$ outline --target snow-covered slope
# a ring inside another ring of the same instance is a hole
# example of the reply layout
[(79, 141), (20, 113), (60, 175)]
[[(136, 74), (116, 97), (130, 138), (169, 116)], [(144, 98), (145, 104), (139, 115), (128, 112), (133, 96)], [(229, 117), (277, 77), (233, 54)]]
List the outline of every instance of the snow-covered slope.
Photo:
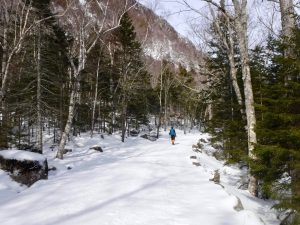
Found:
[[(79, 21), (89, 21), (89, 22), (85, 29), (92, 34), (94, 31), (91, 24), (101, 24), (103, 20), (105, 29), (110, 28), (115, 25), (112, 21), (117, 21), (116, 15), (120, 15), (123, 11), (125, 6), (132, 6), (128, 12), (132, 20), (137, 35), (137, 39), (141, 44), (144, 53), (144, 57), (147, 68), (153, 78), (153, 82), (154, 86), (161, 69), (161, 64), (164, 59), (171, 63), (174, 70), (181, 65), (189, 70), (193, 70), (196, 82), (198, 82), (198, 86), (201, 86), (201, 81), (206, 80), (206, 77), (201, 73), (200, 69), (204, 64), (204, 54), (189, 40), (181, 35), (163, 18), (154, 13), (155, 12), (134, 0), (123, 1), (123, 0), (109, 0), (107, 15), (104, 17), (103, 12), (99, 9), (98, 4), (94, 5), (95, 1), (90, 1), (90, 4), (86, 4), (88, 1), (78, 0), (72, 1), (72, 5), (68, 5), (65, 0), (51, 0), (52, 12), (62, 14), (65, 16), (59, 17), (59, 23), (70, 37), (76, 33), (76, 26)], [(109, 36), (111, 33), (109, 32), (105, 35)], [(101, 38), (112, 38), (104, 36)], [(65, 8), (69, 9), (64, 13)]]
[(168, 22), (168, 21), (161, 17), (156, 14), (150, 9), (138, 3), (133, 9), (129, 11), (135, 27), (139, 41), (143, 44), (144, 51), (146, 55), (154, 60), (160, 61), (164, 59), (164, 60), (168, 60), (176, 65), (180, 64), (190, 70), (190, 69), (199, 70), (199, 66), (203, 63), (204, 54), (198, 49), (195, 46), (191, 41), (179, 34)]
[[(239, 169), (228, 167), (223, 167), (222, 163), (207, 154), (197, 153), (197, 159), (201, 164), (200, 168), (192, 165), (191, 155), (195, 155), (191, 147), (200, 137), (207, 139), (208, 136), (196, 132), (185, 135), (177, 130), (177, 137), (175, 146), (170, 145), (167, 134), (163, 134), (162, 138), (154, 143), (139, 137), (126, 139), (126, 143), (121, 143), (119, 136), (105, 136), (104, 140), (98, 136), (91, 139), (87, 135), (75, 138), (68, 147), (72, 148), (73, 152), (67, 154), (64, 160), (54, 159), (55, 152), (49, 151), (47, 155), (50, 167), (54, 166), (58, 169), (50, 173), (49, 180), (41, 180), (29, 188), (23, 190), (17, 186), (0, 170), (0, 181), (5, 183), (5, 188), (0, 188), (0, 217), (1, 225), (83, 225), (179, 225), (259, 225), (266, 224), (273, 225), (278, 224), (274, 213), (269, 209), (270, 203), (256, 200), (245, 191), (238, 191), (233, 184), (239, 173)], [(215, 169), (220, 169), (221, 175), (221, 184), (225, 186), (225, 189), (209, 180)], [(242, 211), (234, 210), (238, 199), (233, 195), (239, 195), (244, 207)], [(99, 145), (103, 147), (103, 153), (88, 149), (94, 145)], [(208, 153), (213, 149), (206, 143), (205, 148)]]

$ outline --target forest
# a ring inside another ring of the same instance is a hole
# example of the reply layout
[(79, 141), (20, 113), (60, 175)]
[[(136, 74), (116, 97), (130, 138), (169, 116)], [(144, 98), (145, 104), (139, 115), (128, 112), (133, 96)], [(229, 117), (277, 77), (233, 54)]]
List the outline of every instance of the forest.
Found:
[[(96, 134), (120, 134), (122, 142), (126, 142), (126, 138), (146, 129), (156, 138), (160, 138), (160, 130), (167, 130), (170, 125), (187, 133), (194, 128), (212, 134), (212, 143), (218, 150), (218, 158), (229, 164), (236, 164), (249, 169), (248, 191), (258, 198), (276, 200), (275, 208), (288, 214), (281, 224), (300, 224), (300, 34), (299, 19), (294, 9), (293, 1), (279, 0), (282, 20), (282, 29), (279, 35), (269, 32), (266, 44), (257, 45), (253, 48), (248, 48), (247, 29), (247, 1), (232, 0), (231, 8), (226, 5), (224, 1), (203, 1), (208, 3), (212, 20), (208, 27), (211, 39), (205, 43), (210, 48), (204, 55), (204, 63), (199, 59), (199, 71), (195, 68), (187, 68), (166, 58), (159, 61), (159, 73), (155, 74), (148, 69), (142, 43), (137, 40), (137, 36), (129, 11), (138, 4), (134, 1), (123, 1), (95, 0), (87, 1), (84, 7), (75, 6), (72, 1), (30, 0), (0, 0), (0, 98), (0, 150), (15, 148), (44, 154), (43, 144), (46, 136), (51, 137), (59, 159), (63, 159), (65, 146), (70, 139), (83, 133), (88, 133), (92, 137)], [(186, 7), (193, 11), (193, 7), (185, 1)], [(196, 76), (206, 77), (200, 83)]]
[[(78, 29), (69, 34), (60, 27), (55, 15), (50, 12), (49, 1), (43, 1), (13, 2), (8, 5), (3, 4), (3, 18), (2, 23), (4, 30), (1, 46), (2, 72), (2, 99), (1, 148), (6, 148), (12, 145), (24, 147), (23, 145), (32, 146), (38, 152), (42, 152), (42, 132), (54, 133), (53, 139), (54, 143), (60, 142), (60, 148), (64, 147), (67, 138), (71, 135), (76, 135), (81, 132), (90, 132), (92, 137), (94, 132), (112, 133), (118, 131), (122, 131), (122, 142), (131, 130), (138, 130), (140, 126), (148, 124), (150, 114), (156, 117), (157, 126), (166, 126), (167, 121), (162, 119), (164, 114), (169, 116), (169, 105), (173, 107), (174, 116), (183, 114), (191, 121), (195, 121), (198, 117), (199, 106), (193, 102), (198, 101), (197, 95), (182, 86), (182, 83), (191, 87), (195, 86), (193, 79), (193, 71), (188, 71), (180, 65), (176, 65), (179, 69), (175, 71), (173, 63), (166, 60), (161, 61), (161, 74), (156, 80), (151, 82), (151, 73), (146, 70), (141, 45), (136, 39), (136, 34), (130, 18), (127, 12), (129, 6), (124, 5), (119, 23), (110, 25), (107, 18), (114, 17), (113, 12), (107, 9), (107, 16), (102, 18), (102, 24), (90, 24), (89, 18), (84, 18), (86, 12), (79, 10), (70, 12), (70, 20), (81, 17), (81, 21), (74, 22), (74, 29)], [(94, 29), (98, 29), (95, 33), (89, 34)], [(186, 102), (187, 95), (192, 97)], [(17, 7), (13, 7), (14, 3), (18, 3)], [(17, 24), (19, 30), (15, 30)]]

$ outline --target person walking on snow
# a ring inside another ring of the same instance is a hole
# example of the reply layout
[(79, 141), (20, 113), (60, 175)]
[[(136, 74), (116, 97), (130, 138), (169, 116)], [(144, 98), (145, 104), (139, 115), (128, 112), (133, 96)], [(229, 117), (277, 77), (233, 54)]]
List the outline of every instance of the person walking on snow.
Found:
[(176, 132), (174, 128), (172, 126), (169, 133), (169, 134), (171, 137), (171, 141), (172, 145), (174, 145), (176, 134)]

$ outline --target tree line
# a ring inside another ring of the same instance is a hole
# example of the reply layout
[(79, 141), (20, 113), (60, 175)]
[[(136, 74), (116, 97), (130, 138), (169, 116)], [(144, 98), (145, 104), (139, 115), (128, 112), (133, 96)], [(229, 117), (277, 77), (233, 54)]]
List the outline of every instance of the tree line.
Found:
[(209, 31), (212, 37), (208, 43), (211, 50), (207, 62), (207, 68), (211, 71), (209, 81), (210, 89), (207, 93), (207, 104), (211, 104), (212, 112), (212, 118), (207, 125), (209, 130), (213, 135), (213, 141), (221, 145), (223, 158), (229, 163), (239, 163), (248, 167), (250, 171), (248, 189), (254, 195), (263, 198), (272, 198), (279, 201), (275, 206), (283, 211), (285, 215), (282, 224), (299, 224), (300, 198), (300, 135), (299, 131), (300, 119), (300, 107), (299, 103), (300, 85), (299, 43), (300, 39), (299, 21), (294, 10), (293, 1), (279, 1), (282, 21), (282, 30), (279, 36), (270, 31), (266, 44), (260, 44), (249, 50), (247, 32), (247, 1), (238, 1), (232, 0), (232, 9), (223, 0), (216, 2), (207, 0), (212, 20)]
[[(30, 148), (39, 153), (43, 153), (43, 138), (47, 134), (57, 146), (57, 157), (62, 159), (66, 143), (73, 135), (77, 135), (81, 132), (89, 132), (91, 137), (96, 133), (105, 133), (109, 134), (120, 132), (121, 140), (125, 141), (131, 130), (139, 130), (140, 126), (149, 124), (150, 118), (154, 117), (158, 128), (157, 137), (161, 126), (165, 129), (170, 121), (170, 116), (174, 118), (173, 123), (179, 123), (184, 127), (195, 125), (201, 116), (200, 107), (194, 102), (199, 102), (199, 94), (183, 86), (197, 87), (194, 79), (195, 71), (188, 71), (181, 65), (175, 65), (167, 60), (162, 60), (160, 73), (154, 84), (150, 82), (152, 76), (151, 71), (147, 71), (141, 44), (137, 41), (136, 34), (129, 13), (130, 9), (136, 5), (129, 1), (125, 1), (117, 6), (112, 6), (109, 0), (93, 0), (80, 7), (77, 1), (66, 1), (61, 5), (56, 1), (58, 11), (54, 13), (51, 9), (51, 0), (1, 0), (0, 9), (1, 14), (0, 21), (1, 32), (0, 37), (1, 82), (0, 141), (0, 149), (6, 149), (13, 146), (22, 149)], [(89, 17), (93, 12), (96, 20)], [(194, 97), (189, 100), (186, 96)]]
[[(141, 125), (149, 125), (150, 117), (155, 119), (157, 138), (161, 127), (166, 130), (171, 121), (186, 130), (204, 122), (206, 128), (213, 136), (212, 140), (221, 144), (224, 159), (229, 163), (241, 163), (250, 168), (248, 191), (254, 195), (264, 198), (274, 198), (278, 200), (277, 207), (287, 213), (285, 223), (292, 221), (299, 224), (300, 180), (300, 139), (299, 126), (300, 122), (299, 93), (300, 85), (299, 68), (300, 34), (296, 16), (293, 9), (292, 0), (279, 0), (282, 19), (282, 35), (278, 36), (270, 34), (266, 45), (259, 45), (249, 51), (247, 34), (248, 28), (247, 0), (232, 0), (232, 6), (226, 5), (224, 0), (219, 1), (203, 0), (207, 2), (212, 20), (209, 31), (212, 38), (208, 44), (211, 50), (207, 55), (206, 64), (202, 69), (208, 75), (207, 88), (199, 92), (198, 84), (194, 79), (196, 72), (166, 60), (160, 62), (160, 72), (154, 83), (149, 79), (153, 76), (145, 64), (142, 45), (137, 41), (135, 31), (128, 13), (135, 4), (127, 0), (116, 6), (112, 7), (109, 0), (93, 0), (80, 7), (75, 5), (76, 1), (63, 1), (56, 13), (50, 10), (50, 0), (0, 0), (0, 60), (1, 82), (0, 95), (1, 99), (0, 120), (0, 149), (15, 147), (22, 149), (29, 147), (42, 154), (45, 134), (49, 136), (57, 146), (57, 157), (62, 159), (66, 143), (72, 136), (82, 132), (89, 132), (91, 137), (96, 133), (119, 133), (123, 142), (131, 130), (138, 130)], [(184, 1), (191, 10), (194, 9)], [(91, 19), (91, 14), (97, 16)]]

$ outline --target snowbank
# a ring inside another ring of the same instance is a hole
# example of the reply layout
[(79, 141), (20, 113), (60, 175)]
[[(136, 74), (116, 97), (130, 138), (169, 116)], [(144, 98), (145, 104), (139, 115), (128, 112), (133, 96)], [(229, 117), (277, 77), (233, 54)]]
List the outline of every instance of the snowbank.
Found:
[[(54, 166), (58, 169), (50, 173), (48, 180), (40, 181), (24, 191), (6, 201), (2, 201), (0, 205), (0, 217), (1, 225), (54, 225), (98, 225), (99, 221), (104, 225), (229, 225), (278, 225), (279, 223), (274, 212), (270, 208), (270, 204), (252, 197), (247, 191), (239, 190), (234, 186), (239, 175), (235, 168), (227, 167), (205, 152), (209, 147), (209, 143), (205, 144), (203, 153), (196, 153), (192, 151), (192, 146), (201, 138), (208, 137), (197, 132), (185, 135), (178, 129), (175, 145), (171, 145), (167, 133), (162, 132), (162, 136), (154, 143), (140, 137), (129, 137), (123, 144), (119, 135), (105, 136), (104, 140), (98, 135), (92, 138), (87, 134), (83, 134), (69, 142), (67, 147), (74, 149), (61, 160), (55, 159), (55, 152), (50, 150), (45, 152), (49, 160), (50, 167)], [(215, 169), (219, 169), (221, 176), (221, 186), (209, 181)], [(201, 165), (197, 167), (192, 164), (191, 155), (196, 155)], [(104, 150), (101, 154), (89, 148), (95, 145), (102, 146)], [(238, 201), (235, 195), (241, 200), (244, 210), (235, 211)], [(8, 191), (5, 187), (3, 193)]]
[(1, 156), (6, 159), (14, 159), (18, 161), (22, 161), (26, 160), (31, 161), (38, 161), (42, 163), (43, 162), (46, 160), (46, 157), (40, 154), (27, 151), (17, 150), (4, 150), (0, 151), (0, 156)]

